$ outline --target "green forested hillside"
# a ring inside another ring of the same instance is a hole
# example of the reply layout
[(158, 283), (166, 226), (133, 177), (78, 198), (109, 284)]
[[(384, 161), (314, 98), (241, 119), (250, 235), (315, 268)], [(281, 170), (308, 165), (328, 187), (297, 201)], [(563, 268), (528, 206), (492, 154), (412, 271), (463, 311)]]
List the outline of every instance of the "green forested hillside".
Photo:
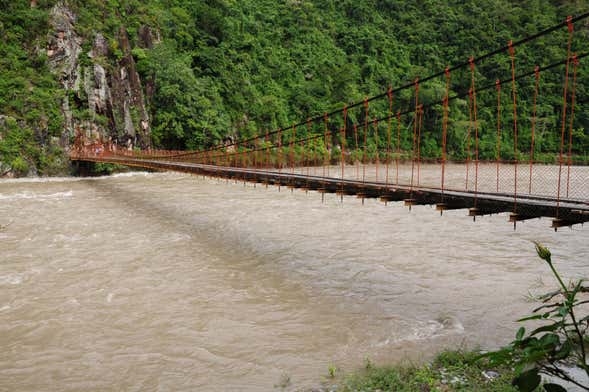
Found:
[[(589, 10), (589, 1), (509, 0), (419, 0), (415, 1), (383, 0), (354, 1), (350, 0), (111, 0), (72, 0), (65, 3), (77, 17), (74, 28), (82, 41), (80, 63), (100, 62), (107, 71), (123, 60), (125, 54), (117, 38), (122, 26), (127, 30), (138, 74), (143, 84), (154, 146), (178, 149), (202, 147), (216, 143), (225, 136), (241, 137), (294, 122), (386, 90), (388, 85), (397, 86), (483, 53), (562, 21), (568, 15), (576, 15)], [(56, 1), (0, 1), (0, 122), (0, 160), (21, 172), (34, 165), (43, 173), (51, 173), (59, 164), (58, 139), (64, 140), (62, 102), (67, 95), (49, 69), (44, 51), (50, 29), (49, 14)], [(559, 139), (559, 104), (562, 100), (562, 71), (543, 78), (543, 95), (538, 110), (541, 152), (557, 151)], [(531, 45), (517, 47), (518, 70), (529, 71), (536, 64), (542, 65), (563, 60), (566, 53), (566, 28)], [(589, 148), (589, 115), (585, 102), (589, 68), (581, 66), (579, 72), (578, 103), (575, 121), (575, 153), (584, 154)], [(483, 85), (510, 74), (508, 55), (480, 66), (477, 82)], [(449, 143), (459, 143), (469, 113), (464, 100), (452, 106)], [(434, 155), (439, 146), (433, 125), (440, 115), (440, 107), (425, 113), (424, 149)], [(496, 95), (481, 95), (481, 129), (495, 127), (492, 106)], [(423, 86), (422, 99), (427, 104), (443, 97), (444, 82), (441, 78)], [(98, 58), (87, 58), (95, 33), (102, 33), (108, 43), (108, 55)], [(158, 39), (152, 49), (138, 44), (138, 35), (144, 25), (157, 32)], [(580, 52), (587, 51), (587, 22), (582, 22), (575, 33), (574, 47)], [(523, 116), (530, 112), (531, 82), (522, 84), (519, 101)], [(87, 116), (84, 99), (73, 95), (69, 101), (75, 118)], [(468, 73), (453, 74), (452, 90), (459, 91), (469, 87)], [(481, 143), (482, 153), (491, 156), (495, 135), (489, 132), (488, 140), (483, 132)], [(406, 90), (398, 98), (399, 109), (408, 108), (411, 92)], [(109, 133), (115, 137), (123, 132), (103, 122)], [(509, 90), (505, 90), (505, 103), (509, 102)], [(522, 141), (527, 136), (524, 123)]]

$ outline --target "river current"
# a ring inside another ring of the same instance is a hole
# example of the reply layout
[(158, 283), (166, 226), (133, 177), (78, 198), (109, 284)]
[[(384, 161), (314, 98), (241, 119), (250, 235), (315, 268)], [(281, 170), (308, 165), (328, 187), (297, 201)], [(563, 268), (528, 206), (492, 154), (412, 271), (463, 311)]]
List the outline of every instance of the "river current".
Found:
[(516, 232), (505, 214), (469, 219), (465, 210), (447, 211), (442, 217), (430, 206), (416, 206), (410, 211), (400, 203), (384, 204), (374, 199), (361, 200), (327, 194), (323, 203), (319, 193), (239, 183), (172, 173), (129, 173), (109, 177), (0, 180), (0, 391), (267, 391), (290, 378), (290, 390), (318, 385), (331, 365), (347, 371), (362, 367), (367, 358), (376, 364), (427, 360), (438, 350), (460, 346), (494, 348), (509, 342), (518, 326), (515, 320), (535, 307), (526, 296), (555, 288), (547, 267), (535, 255), (533, 240), (541, 241), (552, 249), (557, 266), (567, 278), (589, 276), (589, 229), (579, 226), (552, 231), (549, 218), (519, 222)]

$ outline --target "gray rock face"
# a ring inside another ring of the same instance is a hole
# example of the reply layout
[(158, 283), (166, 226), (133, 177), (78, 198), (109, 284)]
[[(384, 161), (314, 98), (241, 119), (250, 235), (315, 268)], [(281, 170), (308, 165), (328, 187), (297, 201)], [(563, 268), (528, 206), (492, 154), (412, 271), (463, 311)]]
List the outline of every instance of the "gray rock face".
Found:
[(5, 164), (0, 161), (0, 178), (13, 178), (14, 176), (14, 174), (11, 167), (9, 165)]
[[(80, 68), (78, 64), (78, 59), (82, 50), (81, 46), (82, 40), (74, 30), (75, 16), (64, 2), (59, 2), (50, 10), (49, 22), (51, 29), (48, 35), (48, 39), (47, 54), (49, 67), (57, 76), (63, 87), (67, 91), (78, 91), (80, 84)], [(62, 103), (62, 111), (64, 118), (64, 129), (62, 133), (60, 144), (67, 149), (70, 137), (73, 134), (74, 126), (73, 115), (70, 106), (67, 94)]]
[(144, 25), (139, 28), (138, 35), (138, 43), (141, 48), (151, 49), (156, 44), (160, 42), (159, 33), (155, 35), (150, 27)]
[[(108, 42), (99, 31), (94, 36), (90, 53), (82, 53), (82, 39), (75, 31), (76, 16), (67, 6), (66, 2), (60, 1), (51, 9), (49, 22), (51, 29), (48, 35), (47, 55), (50, 68), (57, 76), (64, 89), (73, 93), (78, 99), (71, 100), (71, 94), (67, 94), (62, 104), (62, 110), (64, 117), (64, 129), (60, 143), (63, 147), (67, 147), (74, 132), (79, 132), (89, 138), (118, 140), (121, 145), (145, 147), (150, 147), (150, 122), (141, 81), (132, 54), (132, 50), (126, 30), (122, 26), (118, 34), (119, 46), (124, 56), (111, 69), (111, 73), (101, 65), (106, 61), (111, 61)], [(141, 47), (150, 48), (160, 40), (149, 27), (144, 26), (140, 29), (138, 40)], [(86, 101), (90, 118), (76, 119), (73, 113), (72, 106), (80, 107), (81, 101)], [(80, 67), (80, 56), (88, 56), (94, 63), (90, 66)], [(104, 119), (98, 120), (98, 116), (106, 118), (106, 125)]]
[(67, 148), (69, 144), (70, 137), (75, 133), (73, 133), (74, 127), (73, 114), (70, 107), (67, 95), (62, 102), (62, 113), (64, 117), (64, 128), (61, 135), (60, 142), (60, 146)]
[[(0, 114), (0, 127), (2, 127), (6, 126), (6, 121), (7, 123), (8, 116)], [(2, 137), (0, 133), (0, 141)]]
[(49, 18), (51, 29), (48, 39), (47, 55), (50, 68), (57, 74), (62, 84), (66, 90), (72, 90), (76, 89), (79, 75), (78, 70), (78, 58), (82, 50), (81, 46), (82, 40), (75, 31), (73, 26), (76, 20), (75, 16), (67, 6), (63, 2), (59, 2), (51, 9)]
[(95, 64), (85, 68), (84, 77), (84, 89), (88, 99), (88, 107), (91, 113), (95, 115), (98, 114), (107, 116), (112, 115), (109, 111), (109, 105), (111, 102), (111, 96), (105, 69), (99, 64)]
[(150, 120), (147, 111), (141, 81), (136, 70), (136, 65), (132, 54), (127, 32), (122, 26), (119, 32), (119, 47), (124, 54), (111, 78), (113, 105), (115, 109), (115, 118), (123, 118), (124, 137), (128, 140), (121, 140), (143, 148), (150, 147)]
[(89, 57), (94, 58), (104, 56), (104, 57), (108, 56), (108, 44), (106, 40), (102, 34), (100, 33), (96, 33), (94, 41), (92, 50)]

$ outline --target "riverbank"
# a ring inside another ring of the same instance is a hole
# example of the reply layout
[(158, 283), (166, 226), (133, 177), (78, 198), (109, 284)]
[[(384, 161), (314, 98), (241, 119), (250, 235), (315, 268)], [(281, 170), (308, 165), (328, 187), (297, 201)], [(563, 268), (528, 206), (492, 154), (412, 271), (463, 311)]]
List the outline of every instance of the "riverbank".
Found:
[[(328, 375), (320, 388), (308, 390), (308, 392), (314, 392), (397, 391), (413, 392), (418, 391), (473, 391), (505, 392), (518, 391), (511, 384), (514, 374), (510, 368), (498, 368), (490, 366), (486, 361), (473, 361), (479, 354), (473, 351), (442, 351), (431, 362), (420, 365), (403, 363), (391, 366), (376, 366), (367, 359), (364, 369), (348, 374), (338, 374), (338, 370), (334, 368), (328, 369)], [(288, 387), (286, 379), (284, 384), (278, 386), (284, 390)]]
[[(54, 168), (51, 172), (41, 173), (35, 170), (20, 171), (4, 165), (0, 161), (0, 180), (6, 179), (29, 178), (45, 178), (66, 177), (89, 176), (87, 177), (110, 175), (135, 171), (137, 170), (127, 166), (108, 163), (103, 163), (83, 162), (79, 164), (74, 163)], [(147, 168), (141, 171), (149, 171)]]

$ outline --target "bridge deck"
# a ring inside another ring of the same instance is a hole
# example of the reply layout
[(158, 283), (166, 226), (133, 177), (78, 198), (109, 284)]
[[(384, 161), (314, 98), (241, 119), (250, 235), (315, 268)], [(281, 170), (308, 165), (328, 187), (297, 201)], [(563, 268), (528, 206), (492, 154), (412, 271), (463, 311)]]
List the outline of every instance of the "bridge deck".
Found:
[(418, 205), (435, 205), (440, 212), (452, 209), (468, 209), (471, 217), (504, 212), (510, 212), (509, 219), (515, 225), (517, 221), (542, 217), (552, 217), (552, 227), (556, 228), (589, 221), (589, 203), (570, 199), (557, 200), (553, 198), (530, 195), (518, 195), (517, 199), (513, 194), (448, 190), (403, 184), (386, 184), (382, 182), (366, 181), (309, 175), (251, 168), (227, 167), (195, 163), (111, 156), (83, 157), (72, 157), (72, 160), (112, 163), (158, 170), (169, 170), (217, 177), (238, 179), (246, 181), (298, 188), (326, 193), (336, 193), (342, 195), (355, 195), (362, 198), (379, 198), (383, 201), (403, 201), (407, 206)]

